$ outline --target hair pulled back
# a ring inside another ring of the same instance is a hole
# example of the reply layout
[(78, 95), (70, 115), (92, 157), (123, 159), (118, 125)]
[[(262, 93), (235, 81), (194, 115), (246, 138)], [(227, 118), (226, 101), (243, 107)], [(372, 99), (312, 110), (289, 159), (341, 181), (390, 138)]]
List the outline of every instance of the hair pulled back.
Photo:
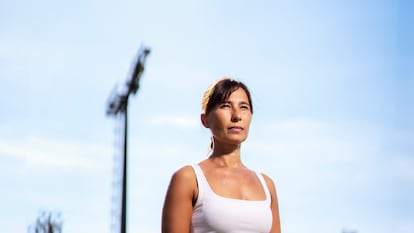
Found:
[(224, 102), (228, 99), (231, 94), (239, 88), (242, 88), (246, 93), (250, 106), (250, 110), (253, 114), (253, 107), (250, 93), (246, 85), (240, 81), (230, 78), (224, 77), (211, 84), (209, 88), (205, 92), (202, 99), (202, 113), (207, 115), (218, 105)]

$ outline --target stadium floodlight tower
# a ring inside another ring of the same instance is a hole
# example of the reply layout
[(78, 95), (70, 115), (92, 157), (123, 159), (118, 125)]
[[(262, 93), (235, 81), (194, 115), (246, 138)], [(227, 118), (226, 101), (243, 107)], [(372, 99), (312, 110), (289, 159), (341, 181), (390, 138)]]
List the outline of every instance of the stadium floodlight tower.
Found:
[(127, 80), (124, 90), (120, 92), (122, 93), (117, 93), (116, 87), (109, 97), (107, 104), (106, 114), (110, 116), (115, 116), (120, 115), (124, 118), (123, 152), (122, 175), (122, 192), (120, 224), (120, 233), (126, 233), (127, 197), (127, 143), (128, 115), (127, 113), (129, 96), (132, 94), (136, 94), (139, 88), (139, 82), (141, 77), (144, 70), (144, 66), (147, 55), (150, 53), (150, 49), (146, 47), (141, 46), (133, 68), (130, 76)]

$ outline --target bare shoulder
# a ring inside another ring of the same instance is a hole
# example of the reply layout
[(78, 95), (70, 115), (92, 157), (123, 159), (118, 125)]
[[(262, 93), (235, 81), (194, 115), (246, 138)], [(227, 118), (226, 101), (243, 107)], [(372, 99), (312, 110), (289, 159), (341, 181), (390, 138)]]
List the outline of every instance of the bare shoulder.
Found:
[(194, 171), (194, 169), (189, 165), (182, 167), (175, 171), (172, 176), (171, 179), (171, 183), (177, 183), (180, 185), (189, 185), (196, 184), (196, 177)]
[(263, 173), (262, 174), (263, 176), (265, 181), (271, 192), (272, 192), (276, 189), (275, 186), (273, 179), (269, 176)]
[(192, 167), (193, 166), (188, 165), (180, 168), (174, 172), (171, 178), (169, 190), (170, 188), (170, 191), (177, 192), (182, 194), (184, 193), (188, 193), (192, 195), (196, 193), (197, 183), (195, 173)]
[(192, 208), (196, 193), (196, 179), (195, 174), (191, 166), (184, 166), (175, 171), (172, 176), (170, 182), (169, 186), (167, 190), (166, 195), (164, 202), (162, 217), (162, 232), (190, 232), (189, 226), (191, 225), (191, 218)]
[(188, 165), (180, 168), (173, 173), (171, 177), (169, 185), (167, 190), (165, 203), (166, 206), (170, 206), (174, 203), (176, 204), (185, 202), (189, 201), (190, 205), (192, 201), (196, 200), (198, 193), (197, 182), (196, 178), (195, 173), (192, 167)]
[(194, 171), (192, 167), (193, 166), (187, 165), (180, 168), (173, 173), (172, 178), (174, 180), (181, 180), (191, 182), (189, 181), (194, 181), (196, 180)]

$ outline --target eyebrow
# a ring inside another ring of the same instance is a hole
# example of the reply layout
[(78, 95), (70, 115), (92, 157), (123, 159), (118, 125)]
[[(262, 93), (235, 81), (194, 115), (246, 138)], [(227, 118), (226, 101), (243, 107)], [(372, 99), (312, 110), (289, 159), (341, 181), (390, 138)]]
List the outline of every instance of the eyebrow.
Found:
[[(246, 104), (250, 106), (250, 103), (247, 101), (243, 101), (245, 100), (238, 102), (236, 103), (242, 104)], [(221, 102), (223, 103), (232, 103), (232, 101), (226, 100), (226, 101)]]

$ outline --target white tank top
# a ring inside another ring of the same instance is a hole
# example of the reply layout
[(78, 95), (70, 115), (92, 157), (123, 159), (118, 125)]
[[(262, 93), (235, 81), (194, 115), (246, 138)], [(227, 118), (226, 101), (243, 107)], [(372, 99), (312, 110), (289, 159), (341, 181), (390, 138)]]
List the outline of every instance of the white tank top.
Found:
[(196, 175), (198, 186), (198, 198), (193, 208), (192, 221), (192, 232), (197, 233), (266, 233), (270, 232), (272, 224), (271, 199), (270, 193), (262, 175), (260, 173), (256, 173), (265, 191), (266, 196), (266, 200), (245, 200), (222, 197), (215, 193), (210, 187), (206, 179), (202, 170), (197, 163), (192, 165)]

